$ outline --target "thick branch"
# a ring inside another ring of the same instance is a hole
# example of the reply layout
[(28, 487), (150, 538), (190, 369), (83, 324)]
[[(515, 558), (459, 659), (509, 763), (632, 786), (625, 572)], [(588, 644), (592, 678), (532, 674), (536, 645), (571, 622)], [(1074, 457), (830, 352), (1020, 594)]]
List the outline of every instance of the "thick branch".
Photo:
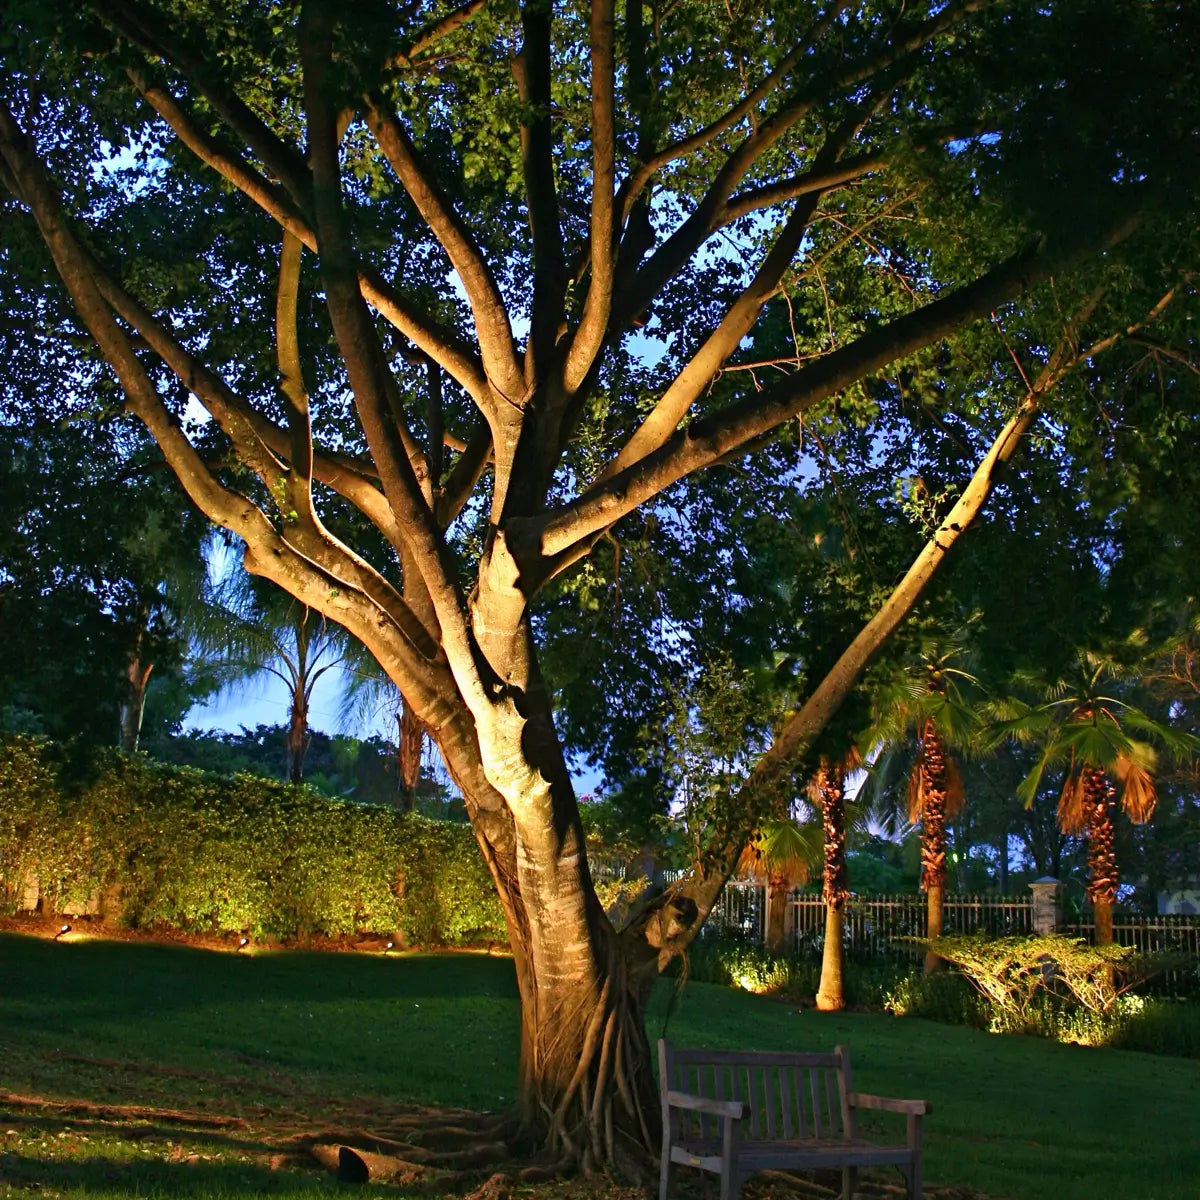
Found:
[(206, 99), (228, 127), (253, 151), (271, 174), (281, 182), (303, 211), (310, 204), (310, 176), (302, 154), (284, 142), (227, 86), (211, 72), (213, 58), (193, 49), (152, 12), (130, 0), (92, 0), (92, 6), (102, 20), (149, 54), (173, 63)]
[(614, 245), (615, 125), (614, 80), (614, 0), (593, 0), (590, 31), (592, 110), (592, 149), (593, 171), (590, 238), (591, 276), (587, 297), (579, 326), (572, 341), (565, 372), (565, 387), (568, 393), (574, 392), (584, 380), (604, 340), (611, 309), (615, 268)]
[(552, 556), (611, 524), (687, 474), (711, 464), (892, 361), (912, 353), (1010, 301), (1085, 255), (1121, 241), (1136, 226), (1136, 218), (1121, 216), (1104, 232), (1049, 248), (1043, 241), (991, 270), (977, 280), (834, 351), (763, 392), (699, 420), (673, 435), (662, 447), (583, 495), (570, 505), (539, 520), (515, 522), (509, 538), (521, 556)]
[(513, 69), (526, 113), (521, 126), (521, 143), (526, 196), (533, 247), (533, 304), (531, 328), (525, 362), (525, 386), (533, 387), (553, 351), (562, 319), (567, 277), (554, 168), (554, 140), (550, 113), (552, 67), (551, 35), (552, 17), (549, 5), (537, 2), (523, 5), (521, 15), (525, 43)]
[(445, 195), (437, 185), (407, 134), (379, 96), (371, 96), (367, 98), (368, 123), (387, 159), (424, 220), (446, 252), (461, 281), (471, 306), (486, 373), (501, 393), (510, 397), (517, 397), (522, 389), (521, 371), (514, 349), (512, 330), (500, 291), (481, 250)]
[(332, 326), (345, 364), (361, 422), (387, 495), (427, 588), (443, 635), (443, 644), (460, 691), (474, 709), (481, 699), (463, 608), (452, 564), (395, 426), (390, 420), (388, 397), (389, 370), (358, 288), (342, 204), (335, 113), (327, 92), (332, 40), (324, 2), (308, 0), (302, 6), (301, 53), (321, 269)]
[[(141, 73), (129, 72), (135, 87), (192, 153), (240, 190), (310, 250), (316, 252), (316, 237), (309, 219), (280, 189), (265, 179), (239, 155), (231, 152), (203, 132), (190, 120), (176, 100), (164, 89), (147, 85)], [(490, 395), (482, 366), (470, 348), (450, 330), (441, 327), (424, 312), (411, 304), (373, 268), (359, 267), (359, 284), (362, 294), (384, 318), (425, 353), (440, 363), (467, 391), (485, 412)]]

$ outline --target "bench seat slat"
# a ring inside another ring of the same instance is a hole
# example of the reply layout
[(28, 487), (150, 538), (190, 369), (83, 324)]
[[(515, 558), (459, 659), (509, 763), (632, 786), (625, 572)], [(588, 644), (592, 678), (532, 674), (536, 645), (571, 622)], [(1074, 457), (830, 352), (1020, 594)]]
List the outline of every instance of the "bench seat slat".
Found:
[[(809, 1139), (790, 1140), (745, 1139), (738, 1146), (738, 1162), (749, 1171), (793, 1166), (798, 1169), (817, 1169), (843, 1165), (860, 1166), (893, 1165), (908, 1162), (909, 1152), (906, 1146), (883, 1146), (861, 1140), (847, 1141), (839, 1138)], [(716, 1162), (715, 1170), (720, 1171), (720, 1142), (717, 1138), (673, 1144), (672, 1157), (674, 1161), (698, 1165), (693, 1159)]]

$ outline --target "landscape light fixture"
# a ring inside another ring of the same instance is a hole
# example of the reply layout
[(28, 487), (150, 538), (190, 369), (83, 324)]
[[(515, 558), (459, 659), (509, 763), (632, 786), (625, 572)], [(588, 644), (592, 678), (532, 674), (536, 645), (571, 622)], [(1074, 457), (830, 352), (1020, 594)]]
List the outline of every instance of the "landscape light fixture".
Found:
[(238, 951), (244, 950), (250, 944), (250, 939), (243, 935), (239, 940)]
[(394, 948), (394, 941), (390, 940), (386, 943), (384, 950), (385, 955)]
[(70, 924), (63, 924), (56, 934), (54, 936), (54, 940), (58, 940), (66, 934), (71, 931), (72, 928)]

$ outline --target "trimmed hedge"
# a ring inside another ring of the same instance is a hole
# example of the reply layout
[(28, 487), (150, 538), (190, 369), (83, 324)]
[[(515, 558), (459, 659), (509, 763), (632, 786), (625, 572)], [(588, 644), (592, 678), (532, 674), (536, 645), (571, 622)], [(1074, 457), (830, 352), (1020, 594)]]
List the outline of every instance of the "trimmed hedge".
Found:
[(502, 910), (469, 826), (321, 796), (311, 791), (244, 774), (228, 778), (107, 752), (73, 763), (63, 748), (31, 737), (0, 738), (0, 909), (9, 914), (20, 910), (28, 878), (36, 876), (47, 911), (83, 911), (90, 897), (106, 895), (106, 916), (136, 928), (168, 927), (195, 932), (240, 932), (261, 938), (396, 932), (416, 944), (463, 944), (506, 939)]

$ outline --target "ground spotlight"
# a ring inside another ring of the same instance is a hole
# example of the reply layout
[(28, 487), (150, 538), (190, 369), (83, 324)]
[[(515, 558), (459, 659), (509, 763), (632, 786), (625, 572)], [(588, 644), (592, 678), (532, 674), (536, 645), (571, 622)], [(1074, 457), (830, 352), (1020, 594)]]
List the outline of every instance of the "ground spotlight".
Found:
[(239, 952), (247, 948), (250, 943), (250, 938), (243, 936), (239, 939), (238, 950)]
[(395, 941), (389, 940), (386, 944), (384, 950), (385, 954), (394, 949)]
[(58, 940), (66, 934), (71, 932), (72, 926), (68, 923), (62, 925), (58, 931), (54, 936), (54, 940)]

